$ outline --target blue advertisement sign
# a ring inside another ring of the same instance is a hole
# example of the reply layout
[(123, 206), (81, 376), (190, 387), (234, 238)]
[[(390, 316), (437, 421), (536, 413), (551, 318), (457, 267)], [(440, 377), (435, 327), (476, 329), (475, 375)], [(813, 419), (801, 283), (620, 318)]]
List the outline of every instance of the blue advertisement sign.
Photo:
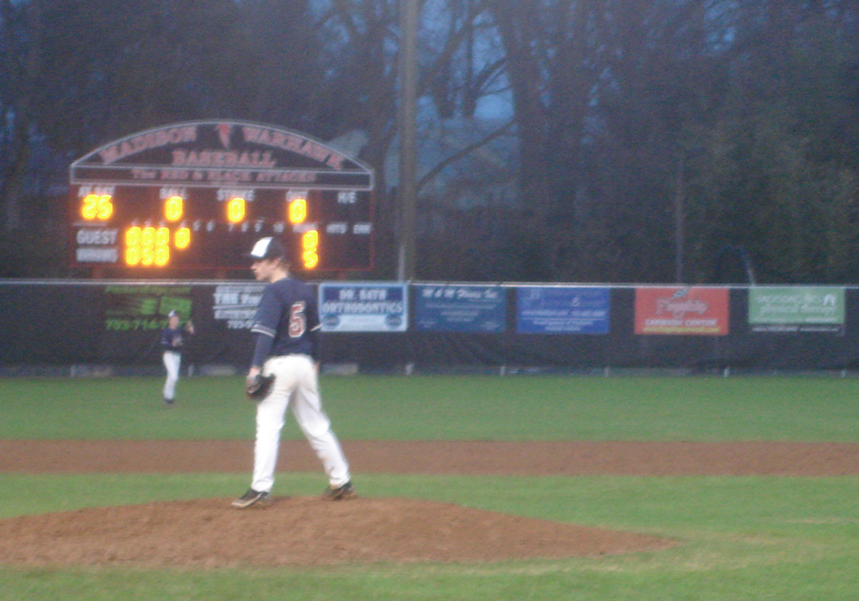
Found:
[(505, 331), (506, 319), (505, 290), (498, 286), (448, 285), (417, 285), (415, 289), (415, 313), (414, 328), (419, 331), (484, 333), (499, 333)]
[(608, 334), (610, 325), (610, 289), (603, 287), (565, 287), (534, 286), (517, 288), (517, 332), (527, 334)]
[(408, 298), (406, 285), (368, 282), (356, 282), (354, 283), (324, 283), (319, 285), (319, 314), (323, 332), (402, 332), (407, 330), (408, 322)]

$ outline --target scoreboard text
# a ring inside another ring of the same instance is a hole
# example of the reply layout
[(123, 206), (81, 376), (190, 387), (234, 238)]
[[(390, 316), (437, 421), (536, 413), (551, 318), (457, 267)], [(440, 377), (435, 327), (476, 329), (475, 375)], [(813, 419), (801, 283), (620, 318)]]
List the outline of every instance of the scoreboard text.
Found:
[(164, 268), (213, 269), (248, 269), (246, 256), (255, 241), (264, 236), (277, 236), (288, 250), (294, 268), (308, 272), (370, 269), (372, 265), (372, 171), (356, 160), (301, 134), (269, 126), (236, 122), (191, 122), (150, 130), (106, 145), (72, 164), (72, 197), (73, 265), (81, 266), (119, 267), (155, 273)]

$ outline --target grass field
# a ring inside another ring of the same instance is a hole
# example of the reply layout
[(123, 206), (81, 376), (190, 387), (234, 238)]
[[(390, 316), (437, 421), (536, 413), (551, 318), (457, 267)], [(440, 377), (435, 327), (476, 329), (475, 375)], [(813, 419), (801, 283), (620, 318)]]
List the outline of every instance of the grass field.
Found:
[[(37, 569), (0, 567), (0, 601), (24, 599), (387, 600), (581, 600), (822, 601), (859, 599), (859, 477), (821, 478), (751, 477), (554, 477), (421, 476), (356, 474), (362, 495), (416, 497), (552, 520), (656, 534), (683, 542), (672, 549), (624, 556), (479, 564), (357, 565), (308, 569), (192, 570)], [(322, 382), (327, 408), (340, 438), (378, 440), (676, 440), (701, 441), (764, 440), (859, 442), (859, 380), (827, 378), (606, 378), (443, 376), (327, 378)], [(179, 382), (179, 406), (166, 411), (160, 404), (160, 378), (92, 380), (0, 380), (0, 439), (248, 439), (253, 436), (252, 407), (242, 399), (240, 378), (192, 378)], [(246, 487), (248, 474), (27, 475), (0, 473), (0, 518), (84, 507), (189, 498), (230, 496)], [(325, 482), (321, 473), (282, 475), (296, 494), (316, 494)], [(301, 438), (292, 420), (285, 431), (286, 438)]]

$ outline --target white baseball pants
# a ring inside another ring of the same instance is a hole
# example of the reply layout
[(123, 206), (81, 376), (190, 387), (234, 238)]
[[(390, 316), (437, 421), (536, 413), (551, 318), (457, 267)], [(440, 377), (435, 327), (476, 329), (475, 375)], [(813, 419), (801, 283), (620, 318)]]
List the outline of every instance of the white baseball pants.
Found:
[(263, 375), (276, 375), (271, 393), (257, 405), (256, 432), (252, 488), (258, 491), (272, 491), (279, 448), (280, 433), (285, 422), (286, 409), (290, 406), (298, 424), (322, 464), (332, 487), (338, 487), (350, 481), (349, 467), (337, 438), (331, 429), (330, 420), (323, 410), (319, 393), (317, 369), (311, 357), (298, 354), (268, 358), (263, 367)]
[(163, 354), (163, 362), (167, 372), (167, 378), (163, 390), (163, 398), (169, 400), (173, 400), (175, 396), (175, 387), (179, 379), (181, 362), (181, 353), (172, 351), (165, 351)]

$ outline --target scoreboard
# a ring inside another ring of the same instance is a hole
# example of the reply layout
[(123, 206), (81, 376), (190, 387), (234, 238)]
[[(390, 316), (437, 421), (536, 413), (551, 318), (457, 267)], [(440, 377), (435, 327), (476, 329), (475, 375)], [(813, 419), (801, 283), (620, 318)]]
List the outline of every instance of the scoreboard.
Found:
[(164, 126), (138, 133), (102, 146), (71, 164), (71, 206), (72, 266), (114, 269), (139, 275), (162, 274), (167, 270), (247, 270), (250, 264), (246, 257), (256, 240), (267, 235), (280, 238), (288, 252), (294, 269), (307, 273), (371, 269), (372, 265), (373, 215), (373, 172), (363, 163), (324, 143), (297, 132), (273, 126), (234, 121), (195, 121)]

